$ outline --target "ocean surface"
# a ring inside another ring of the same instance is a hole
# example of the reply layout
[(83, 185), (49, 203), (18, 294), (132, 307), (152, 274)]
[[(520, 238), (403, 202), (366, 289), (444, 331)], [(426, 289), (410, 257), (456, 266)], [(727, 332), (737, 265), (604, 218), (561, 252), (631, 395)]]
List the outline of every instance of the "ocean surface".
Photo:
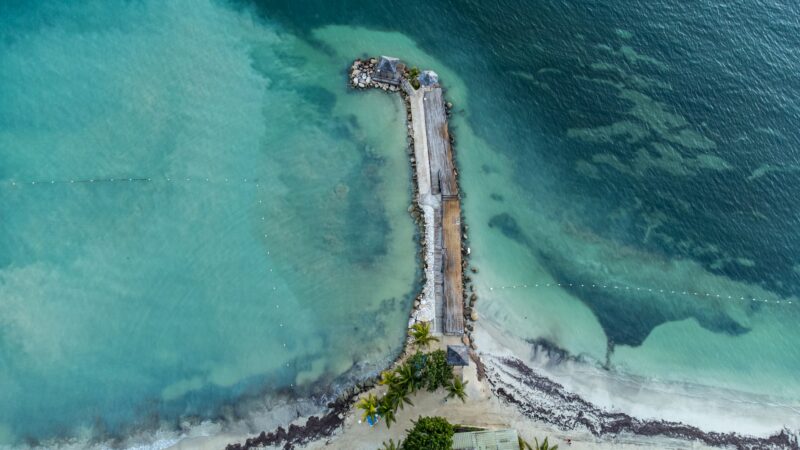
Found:
[[(388, 54), (438, 72), (457, 111), (451, 124), (455, 137), (481, 321), (502, 327), (505, 340), (527, 343), (531, 358), (538, 346), (561, 349), (573, 360), (637, 391), (656, 385), (668, 392), (713, 393), (779, 411), (766, 415), (775, 430), (800, 423), (800, 195), (800, 8), (795, 2), (639, 1), (512, 1), (370, 2), (208, 0), (162, 1), (2, 2), (0, 16), (0, 443), (19, 444), (37, 439), (123, 435), (138, 427), (169, 427), (186, 418), (248, 417), (242, 405), (267, 404), (275, 396), (306, 397), (330, 392), (332, 385), (376, 371), (399, 351), (420, 275), (414, 227), (407, 210), (411, 197), (402, 104), (396, 96), (347, 90), (346, 69), (353, 57)], [(592, 385), (595, 400), (626, 404), (609, 383)], [(581, 376), (546, 367), (579, 392)]]

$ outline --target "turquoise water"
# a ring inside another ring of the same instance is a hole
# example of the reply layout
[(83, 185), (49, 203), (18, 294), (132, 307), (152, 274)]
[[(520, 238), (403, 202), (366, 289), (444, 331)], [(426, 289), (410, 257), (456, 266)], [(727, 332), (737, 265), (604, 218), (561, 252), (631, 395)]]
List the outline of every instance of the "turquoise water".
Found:
[(797, 238), (800, 88), (789, 74), (797, 73), (798, 11), (795, 3), (746, 1), (723, 7), (709, 0), (689, 3), (600, 1), (580, 5), (554, 0), (521, 5), (516, 2), (217, 2), (140, 2), (44, 2), (35, 7), (19, 2), (0, 5), (0, 344), (0, 431), (6, 441), (80, 433), (81, 426), (121, 433), (125, 424), (170, 423), (177, 416), (215, 417), (227, 405), (288, 389), (303, 397), (356, 365), (358, 373), (376, 369), (399, 349), (417, 274), (412, 224), (405, 211), (411, 199), (401, 104), (396, 97), (346, 90), (345, 68), (354, 55), (391, 54), (439, 73), (455, 106), (454, 131), (482, 319), (526, 340), (544, 339), (616, 377), (726, 388), (753, 401), (786, 405), (786, 416), (773, 425), (798, 424), (800, 343), (800, 242)]
[(411, 200), (405, 131), (397, 125), (406, 114), (399, 98), (373, 93), (355, 94), (345, 89), (346, 56), (325, 53), (261, 20), (215, 2), (149, 2), (96, 2), (81, 6), (48, 1), (38, 6), (4, 6), (0, 72), (0, 267), (0, 429), (4, 441), (86, 433), (85, 426), (116, 435), (129, 425), (172, 423), (174, 416), (217, 417), (222, 406), (252, 396), (287, 390), (301, 396), (328, 390), (331, 380), (345, 373), (354, 378), (376, 370), (400, 349), (417, 276), (413, 224), (406, 210)]

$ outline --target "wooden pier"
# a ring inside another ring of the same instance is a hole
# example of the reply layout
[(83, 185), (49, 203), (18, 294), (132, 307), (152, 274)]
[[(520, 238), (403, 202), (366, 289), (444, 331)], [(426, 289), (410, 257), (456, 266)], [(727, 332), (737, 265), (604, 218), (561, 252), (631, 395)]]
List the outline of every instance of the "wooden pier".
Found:
[(417, 163), (417, 177), (420, 206), (432, 208), (434, 235), (428, 239), (429, 245), (433, 245), (433, 268), (436, 311), (433, 332), (460, 336), (464, 331), (464, 300), (463, 293), (461, 211), (457, 177), (447, 122), (447, 112), (441, 88), (437, 86), (422, 87), (416, 91), (404, 85), (410, 101)]
[(382, 56), (381, 60), (374, 59), (353, 64), (350, 75), (352, 86), (356, 88), (374, 87), (391, 92), (401, 92), (405, 94), (411, 119), (409, 130), (414, 142), (415, 179), (417, 184), (417, 203), (424, 213), (426, 236), (426, 285), (423, 290), (424, 296), (433, 296), (434, 307), (431, 315), (419, 320), (432, 322), (434, 334), (462, 335), (465, 331), (462, 253), (461, 209), (457, 177), (447, 122), (447, 108), (437, 79), (435, 83), (414, 89), (404, 77), (400, 76), (400, 87), (382, 82), (379, 76), (375, 82), (373, 76), (384, 61)]

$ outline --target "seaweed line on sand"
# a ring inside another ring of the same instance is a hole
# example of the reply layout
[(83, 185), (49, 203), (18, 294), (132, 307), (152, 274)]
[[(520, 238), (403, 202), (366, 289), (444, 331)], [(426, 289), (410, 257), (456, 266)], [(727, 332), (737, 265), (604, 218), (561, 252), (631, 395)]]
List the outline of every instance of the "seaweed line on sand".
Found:
[(719, 447), (733, 447), (737, 449), (784, 449), (799, 450), (798, 436), (786, 428), (776, 434), (763, 438), (742, 435), (734, 433), (705, 432), (696, 427), (677, 422), (639, 419), (626, 414), (605, 411), (575, 394), (568, 392), (562, 385), (539, 374), (516, 358), (481, 354), (487, 369), (487, 380), (494, 394), (501, 399), (514, 406), (528, 418), (554, 425), (563, 430), (582, 428), (587, 430), (596, 437), (604, 437), (627, 433), (649, 437), (659, 436), (692, 441), (700, 441), (707, 445)]

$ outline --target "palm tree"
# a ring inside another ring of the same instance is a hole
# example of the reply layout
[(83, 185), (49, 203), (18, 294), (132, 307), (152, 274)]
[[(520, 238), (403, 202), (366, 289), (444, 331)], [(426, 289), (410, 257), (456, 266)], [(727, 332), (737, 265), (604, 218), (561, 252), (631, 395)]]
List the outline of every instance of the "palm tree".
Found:
[(448, 392), (449, 392), (446, 398), (449, 399), (455, 397), (459, 398), (463, 402), (465, 402), (467, 395), (465, 391), (465, 387), (468, 383), (468, 381), (463, 381), (459, 378), (455, 378), (447, 387)]
[(381, 379), (377, 384), (391, 387), (397, 384), (398, 380), (397, 373), (393, 371), (388, 370), (381, 372)]
[(392, 439), (388, 442), (389, 443), (383, 442), (383, 446), (381, 450), (400, 450), (402, 447), (402, 440), (401, 440), (397, 442), (399, 443), (395, 444)]
[(440, 341), (437, 337), (432, 336), (430, 333), (430, 322), (418, 322), (412, 326), (410, 333), (414, 339), (416, 345), (420, 347), (425, 348), (429, 347), (431, 343)]
[(396, 411), (398, 407), (402, 410), (404, 408), (404, 404), (407, 404), (411, 406), (414, 406), (407, 393), (403, 391), (401, 387), (397, 386), (392, 386), (386, 396), (387, 401), (392, 405), (394, 410)]
[(411, 366), (412, 365), (407, 363), (402, 365), (396, 370), (397, 378), (397, 386), (400, 391), (409, 394), (414, 392), (420, 387), (421, 381), (417, 376), (415, 368)]
[(396, 421), (395, 413), (396, 407), (389, 398), (384, 398), (378, 407), (378, 413), (384, 418), (387, 428), (390, 428), (392, 423)]
[(549, 446), (548, 442), (548, 438), (546, 437), (541, 445), (540, 443), (539, 445), (538, 439), (535, 438), (535, 450), (556, 450), (558, 449), (558, 445), (553, 446)]
[(367, 421), (371, 417), (373, 421), (377, 418), (379, 404), (379, 400), (374, 394), (370, 393), (367, 397), (362, 398), (355, 406), (363, 411), (362, 420)]

